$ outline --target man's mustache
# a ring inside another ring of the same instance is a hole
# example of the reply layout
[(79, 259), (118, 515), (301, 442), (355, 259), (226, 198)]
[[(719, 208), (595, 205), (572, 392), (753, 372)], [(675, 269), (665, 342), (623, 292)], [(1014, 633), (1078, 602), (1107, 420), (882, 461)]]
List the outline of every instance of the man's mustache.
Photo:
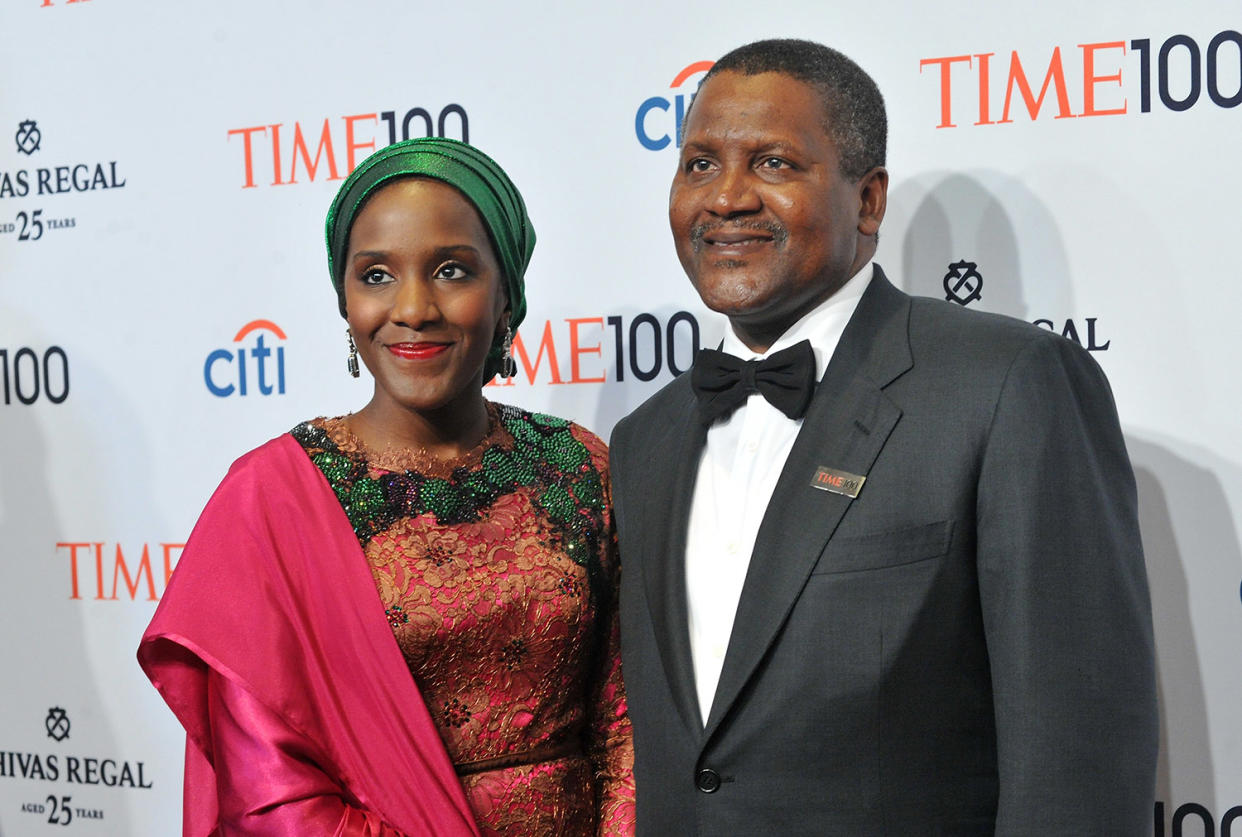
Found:
[(711, 223), (703, 223), (693, 226), (690, 231), (690, 238), (693, 248), (697, 251), (702, 248), (705, 236), (715, 231), (760, 231), (769, 233), (777, 245), (783, 245), (787, 240), (789, 236), (787, 229), (782, 225), (773, 221), (764, 221), (753, 220), (749, 221), (738, 221)]

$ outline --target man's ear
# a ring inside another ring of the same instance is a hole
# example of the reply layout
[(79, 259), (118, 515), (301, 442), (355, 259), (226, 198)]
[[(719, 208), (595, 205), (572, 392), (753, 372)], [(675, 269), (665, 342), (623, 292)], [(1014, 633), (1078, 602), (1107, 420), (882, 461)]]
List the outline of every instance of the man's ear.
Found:
[(859, 210), (858, 232), (865, 237), (876, 236), (886, 211), (888, 180), (888, 172), (882, 167), (875, 167), (868, 171), (858, 182)]

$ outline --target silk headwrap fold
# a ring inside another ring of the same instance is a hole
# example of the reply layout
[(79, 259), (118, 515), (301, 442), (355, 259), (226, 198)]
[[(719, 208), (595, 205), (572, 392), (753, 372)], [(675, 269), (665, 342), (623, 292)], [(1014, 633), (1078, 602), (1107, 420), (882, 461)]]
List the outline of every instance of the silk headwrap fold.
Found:
[[(524, 275), (534, 248), (536, 237), (520, 193), (504, 171), (486, 154), (463, 142), (446, 138), (416, 138), (395, 143), (370, 155), (352, 172), (339, 189), (326, 217), (326, 239), (330, 276), (337, 294), (341, 315), (345, 316), (344, 274), (351, 228), (362, 207), (374, 192), (396, 179), (407, 177), (425, 177), (438, 180), (454, 187), (468, 199), (478, 212), (488, 233), (502, 271), (510, 312), (508, 326), (515, 331), (526, 314)], [(485, 367), (485, 379), (498, 371), (502, 347), (499, 338), (490, 349)]]

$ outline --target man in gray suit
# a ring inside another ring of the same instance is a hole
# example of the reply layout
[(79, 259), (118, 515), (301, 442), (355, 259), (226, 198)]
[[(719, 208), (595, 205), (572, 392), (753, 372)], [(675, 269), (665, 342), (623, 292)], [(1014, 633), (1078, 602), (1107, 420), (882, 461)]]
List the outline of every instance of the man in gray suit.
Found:
[(901, 293), (872, 261), (886, 200), (884, 105), (873, 81), (847, 57), (805, 41), (768, 41), (741, 47), (714, 64), (690, 109), (670, 198), (670, 221), (681, 263), (707, 306), (730, 318), (722, 351), (701, 351), (692, 373), (674, 380), (617, 426), (612, 441), (612, 476), (623, 571), (621, 602), (623, 663), (635, 736), (640, 835), (1135, 835), (1150, 833), (1157, 740), (1153, 639), (1133, 477), (1108, 384), (1095, 362), (1078, 345), (1027, 324)]

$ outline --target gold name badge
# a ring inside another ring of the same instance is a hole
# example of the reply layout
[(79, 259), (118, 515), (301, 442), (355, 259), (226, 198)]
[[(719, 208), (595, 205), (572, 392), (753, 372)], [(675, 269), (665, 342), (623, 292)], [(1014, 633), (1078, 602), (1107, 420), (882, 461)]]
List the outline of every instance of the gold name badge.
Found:
[(858, 496), (867, 477), (821, 466), (817, 470), (811, 482), (811, 487), (854, 498)]

